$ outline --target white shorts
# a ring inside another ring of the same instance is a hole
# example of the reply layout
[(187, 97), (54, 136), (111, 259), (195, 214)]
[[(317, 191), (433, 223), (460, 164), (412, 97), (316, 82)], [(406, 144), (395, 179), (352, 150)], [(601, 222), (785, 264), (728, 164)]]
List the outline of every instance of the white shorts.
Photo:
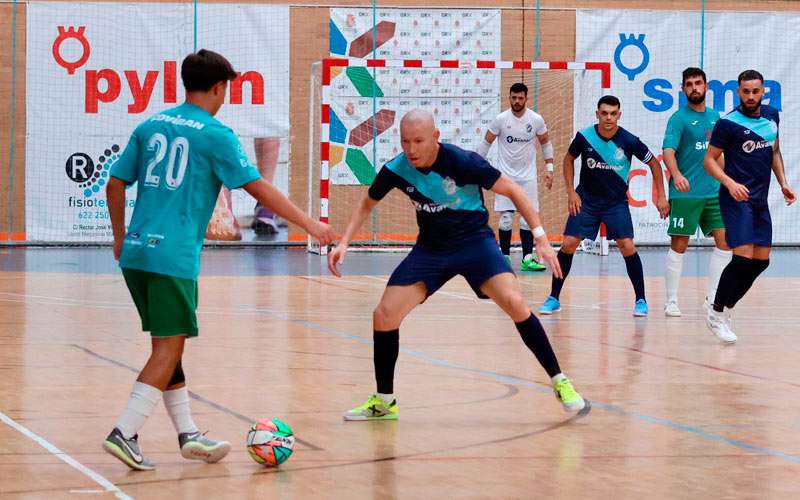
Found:
[[(526, 192), (534, 207), (537, 211), (539, 210), (538, 189), (538, 182), (536, 178), (528, 181), (516, 181), (523, 189)], [(505, 196), (499, 194), (495, 194), (494, 203), (494, 210), (497, 212), (512, 211), (516, 211), (517, 209), (511, 199)]]

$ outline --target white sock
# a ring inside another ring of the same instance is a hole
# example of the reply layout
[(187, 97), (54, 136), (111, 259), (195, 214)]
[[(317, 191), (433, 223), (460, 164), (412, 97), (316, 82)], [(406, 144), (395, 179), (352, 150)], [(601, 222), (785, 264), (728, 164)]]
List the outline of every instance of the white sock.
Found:
[(162, 392), (156, 388), (138, 381), (134, 383), (130, 398), (116, 426), (127, 440), (136, 435), (162, 397)]
[(709, 267), (708, 290), (707, 295), (709, 303), (713, 305), (716, 295), (717, 289), (721, 275), (725, 268), (732, 258), (732, 251), (725, 251), (718, 248), (714, 248), (710, 260)]
[(563, 373), (559, 373), (557, 374), (551, 378), (551, 381), (553, 385), (557, 384), (560, 381), (567, 378)]
[(395, 400), (394, 394), (393, 393), (387, 394), (381, 393), (377, 393), (378, 397), (380, 397), (385, 403), (389, 404), (393, 401)]
[(684, 255), (673, 250), (669, 249), (667, 256), (665, 279), (666, 289), (666, 302), (677, 302), (678, 298), (678, 290), (682, 271)]
[(191, 416), (190, 404), (190, 400), (187, 387), (185, 386), (181, 388), (163, 392), (163, 398), (164, 404), (176, 430), (179, 434), (184, 433), (192, 433), (199, 432)]

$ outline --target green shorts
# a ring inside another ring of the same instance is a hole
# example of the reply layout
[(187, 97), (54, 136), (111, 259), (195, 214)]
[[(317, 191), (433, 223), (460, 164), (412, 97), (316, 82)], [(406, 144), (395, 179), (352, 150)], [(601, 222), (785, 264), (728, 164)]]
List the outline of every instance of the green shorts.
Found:
[(179, 336), (196, 337), (198, 333), (196, 314), (198, 295), (197, 281), (123, 267), (122, 272), (128, 288), (139, 313), (141, 319), (143, 331), (149, 331), (153, 337), (166, 337)]
[(699, 225), (704, 235), (709, 236), (713, 231), (725, 228), (720, 209), (719, 199), (715, 197), (706, 199), (690, 198), (682, 198), (671, 200), (668, 233), (670, 235), (693, 236)]

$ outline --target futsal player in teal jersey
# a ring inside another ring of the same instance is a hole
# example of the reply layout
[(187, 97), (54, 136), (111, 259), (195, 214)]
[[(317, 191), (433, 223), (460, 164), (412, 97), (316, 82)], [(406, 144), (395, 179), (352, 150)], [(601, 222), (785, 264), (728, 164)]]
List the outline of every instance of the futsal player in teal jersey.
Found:
[(713, 235), (715, 246), (709, 265), (708, 290), (706, 296), (706, 308), (714, 299), (721, 273), (731, 258), (731, 252), (725, 241), (725, 226), (720, 212), (719, 199), (719, 182), (705, 172), (703, 162), (713, 128), (721, 116), (718, 112), (706, 106), (705, 99), (707, 88), (706, 74), (701, 68), (690, 67), (682, 72), (682, 89), (688, 103), (681, 107), (669, 118), (663, 142), (663, 159), (671, 176), (669, 190), (670, 210), (668, 232), (671, 238), (671, 247), (667, 255), (665, 279), (666, 289), (665, 316), (680, 317), (681, 313), (678, 303), (678, 291), (682, 270), (684, 254), (688, 246), (689, 238), (700, 228), (705, 236)]
[[(779, 110), (762, 103), (764, 92), (764, 77), (756, 70), (746, 70), (738, 76), (738, 95), (741, 103), (736, 109), (722, 117), (714, 127), (704, 162), (705, 170), (720, 182), (724, 189), (720, 189), (719, 200), (722, 215), (726, 228), (726, 240), (733, 253), (732, 259), (722, 272), (717, 292), (706, 319), (707, 326), (717, 338), (726, 343), (734, 343), (738, 339), (731, 326), (730, 318), (732, 310), (752, 286), (756, 278), (768, 267), (772, 241), (772, 224), (768, 201), (771, 173), (775, 175), (785, 202), (790, 205), (796, 201), (796, 195), (787, 182), (780, 146), (779, 127), (780, 121)], [(724, 166), (719, 160), (724, 153)]]
[[(261, 179), (258, 171), (249, 161), (233, 131), (213, 118), (225, 100), (228, 82), (237, 76), (231, 65), (223, 56), (208, 50), (201, 50), (184, 58), (180, 72), (186, 91), (186, 102), (148, 118), (135, 129), (122, 156), (112, 168), (107, 190), (108, 205), (113, 229), (115, 258), (119, 259), (125, 281), (141, 318), (142, 329), (151, 333), (152, 354), (135, 382), (127, 406), (103, 446), (106, 451), (133, 469), (150, 471), (156, 465), (143, 456), (138, 445), (138, 431), (162, 399), (178, 434), (178, 441), (182, 457), (213, 463), (223, 458), (230, 451), (230, 443), (211, 439), (200, 433), (192, 418), (181, 360), (186, 338), (198, 336), (196, 313), (200, 256), (206, 230), (222, 184), (230, 189), (243, 188), (261, 204), (301, 227), (325, 245), (333, 239), (331, 226), (311, 219), (272, 185)], [(137, 199), (127, 233), (124, 218), (125, 187), (138, 182)]]

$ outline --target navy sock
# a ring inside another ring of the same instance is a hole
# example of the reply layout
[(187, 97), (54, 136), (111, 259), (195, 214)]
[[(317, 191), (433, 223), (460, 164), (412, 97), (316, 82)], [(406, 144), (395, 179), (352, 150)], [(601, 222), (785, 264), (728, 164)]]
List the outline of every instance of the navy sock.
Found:
[(628, 275), (634, 289), (636, 300), (646, 300), (645, 295), (645, 288), (642, 263), (638, 252), (636, 252), (631, 255), (624, 258)]
[(510, 251), (512, 232), (511, 230), (498, 230), (501, 253), (506, 256), (510, 255)]
[(528, 319), (515, 324), (518, 331), (523, 341), (526, 345), (534, 354), (539, 362), (551, 378), (561, 372), (557, 359), (545, 331), (537, 317), (532, 312)]
[(721, 274), (716, 296), (714, 299), (713, 308), (716, 312), (723, 312), (725, 306), (730, 307), (733, 298), (739, 295), (741, 282), (747, 280), (751, 267), (751, 259), (743, 256), (733, 255), (731, 260)]
[(384, 331), (374, 330), (373, 334), (374, 346), (373, 359), (378, 393), (387, 394), (393, 394), (393, 385), (394, 371), (399, 352), (399, 329)]
[(744, 296), (749, 290), (758, 276), (769, 267), (769, 259), (764, 260), (758, 259), (751, 259), (749, 265), (748, 269), (744, 276), (740, 276), (735, 292), (729, 296), (725, 307), (733, 308)]
[(559, 249), (557, 256), (562, 272), (563, 278), (557, 278), (553, 275), (551, 289), (551, 296), (559, 300), (561, 290), (571, 268), (574, 254), (568, 254)]
[(520, 229), (520, 236), (522, 249), (523, 259), (526, 255), (533, 254), (534, 242), (533, 234), (531, 230)]

